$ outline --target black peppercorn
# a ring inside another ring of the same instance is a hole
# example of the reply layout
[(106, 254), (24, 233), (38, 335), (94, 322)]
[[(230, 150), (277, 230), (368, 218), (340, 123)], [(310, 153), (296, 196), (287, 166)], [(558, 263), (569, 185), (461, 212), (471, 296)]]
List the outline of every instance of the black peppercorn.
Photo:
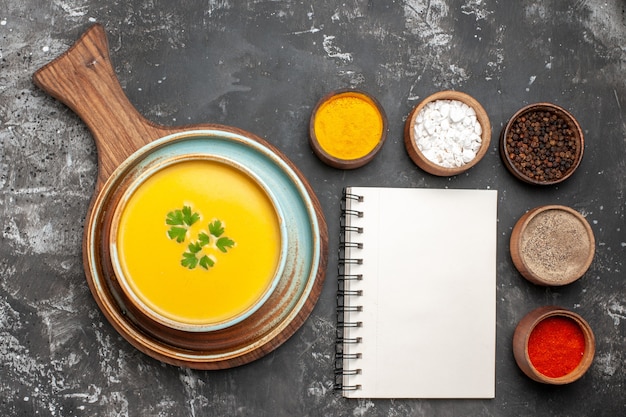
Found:
[(578, 143), (574, 134), (575, 130), (568, 120), (559, 113), (549, 109), (539, 109), (526, 112), (519, 116), (512, 122), (504, 141), (505, 153), (509, 158), (514, 167), (523, 175), (537, 182), (551, 182), (559, 180), (568, 174), (571, 169), (577, 165), (576, 159), (580, 151)]

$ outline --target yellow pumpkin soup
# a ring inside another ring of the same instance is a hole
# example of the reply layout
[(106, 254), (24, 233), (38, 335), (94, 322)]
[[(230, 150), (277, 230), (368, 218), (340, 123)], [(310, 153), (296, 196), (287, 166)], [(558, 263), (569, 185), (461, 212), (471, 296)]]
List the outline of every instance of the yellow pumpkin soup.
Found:
[(120, 279), (125, 292), (134, 300), (167, 325), (220, 326), (244, 315), (260, 303), (272, 287), (281, 259), (281, 221), (273, 202), (265, 190), (256, 180), (241, 169), (228, 163), (210, 159), (198, 159), (176, 162), (156, 171), (143, 180), (117, 208), (117, 228), (113, 233), (112, 249), (117, 256)]

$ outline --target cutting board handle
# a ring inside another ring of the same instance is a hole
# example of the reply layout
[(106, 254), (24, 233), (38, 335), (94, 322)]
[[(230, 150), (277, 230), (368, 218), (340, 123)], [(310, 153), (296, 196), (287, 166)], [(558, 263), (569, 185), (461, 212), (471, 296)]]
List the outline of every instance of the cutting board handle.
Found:
[(56, 99), (64, 103), (78, 115), (89, 128), (94, 137), (98, 152), (98, 188), (105, 182), (116, 168), (134, 152), (153, 140), (178, 130), (158, 125), (145, 119), (130, 102), (125, 94), (113, 69), (110, 58), (108, 41), (103, 26), (95, 23), (84, 33), (68, 51), (35, 72), (32, 79), (36, 85)]

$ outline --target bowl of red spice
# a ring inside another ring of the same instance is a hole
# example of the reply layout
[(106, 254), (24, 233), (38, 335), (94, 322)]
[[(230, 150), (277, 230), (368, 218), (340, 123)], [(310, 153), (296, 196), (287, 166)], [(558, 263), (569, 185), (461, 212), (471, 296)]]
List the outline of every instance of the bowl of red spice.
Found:
[(333, 167), (341, 169), (354, 169), (365, 165), (375, 157), (382, 147), (386, 138), (388, 127), (387, 117), (381, 104), (371, 95), (365, 92), (351, 89), (342, 89), (329, 93), (320, 99), (313, 110), (309, 126), (309, 137), (311, 147), (320, 160)]
[(543, 205), (530, 210), (520, 217), (513, 228), (510, 239), (510, 254), (515, 267), (523, 277), (534, 284), (546, 286), (561, 286), (572, 283), (584, 275), (592, 263), (595, 253), (595, 239), (592, 229), (582, 214), (572, 208), (561, 205)]
[(517, 111), (509, 120), (501, 132), (499, 149), (501, 157), (507, 169), (517, 178), (529, 184), (542, 185), (548, 185), (560, 183), (570, 177), (575, 171), (582, 160), (584, 149), (584, 137), (580, 125), (570, 112), (559, 106), (549, 103), (536, 103), (524, 107)]
[(415, 164), (423, 170), (433, 175), (440, 176), (451, 176), (461, 174), (476, 165), (484, 156), (489, 148), (492, 130), (489, 118), (485, 110), (477, 100), (466, 93), (450, 90), (437, 92), (425, 98), (411, 111), (405, 123), (404, 140), (406, 151)]
[(556, 306), (543, 306), (531, 311), (518, 323), (513, 336), (513, 351), (516, 362), (523, 373), (535, 381), (547, 384), (560, 385), (571, 383), (582, 377), (589, 368), (595, 355), (595, 338), (590, 326), (580, 315), (569, 310)]

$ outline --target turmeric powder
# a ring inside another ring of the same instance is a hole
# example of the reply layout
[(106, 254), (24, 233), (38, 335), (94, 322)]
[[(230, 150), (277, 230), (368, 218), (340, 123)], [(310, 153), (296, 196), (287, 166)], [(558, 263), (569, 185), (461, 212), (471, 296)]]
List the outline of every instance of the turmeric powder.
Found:
[(370, 153), (377, 145), (381, 139), (383, 132), (383, 118), (375, 103), (366, 95), (354, 92), (347, 92), (336, 95), (322, 104), (315, 114), (314, 129), (317, 140), (321, 148), (328, 154), (338, 159), (351, 160), (362, 158)]

